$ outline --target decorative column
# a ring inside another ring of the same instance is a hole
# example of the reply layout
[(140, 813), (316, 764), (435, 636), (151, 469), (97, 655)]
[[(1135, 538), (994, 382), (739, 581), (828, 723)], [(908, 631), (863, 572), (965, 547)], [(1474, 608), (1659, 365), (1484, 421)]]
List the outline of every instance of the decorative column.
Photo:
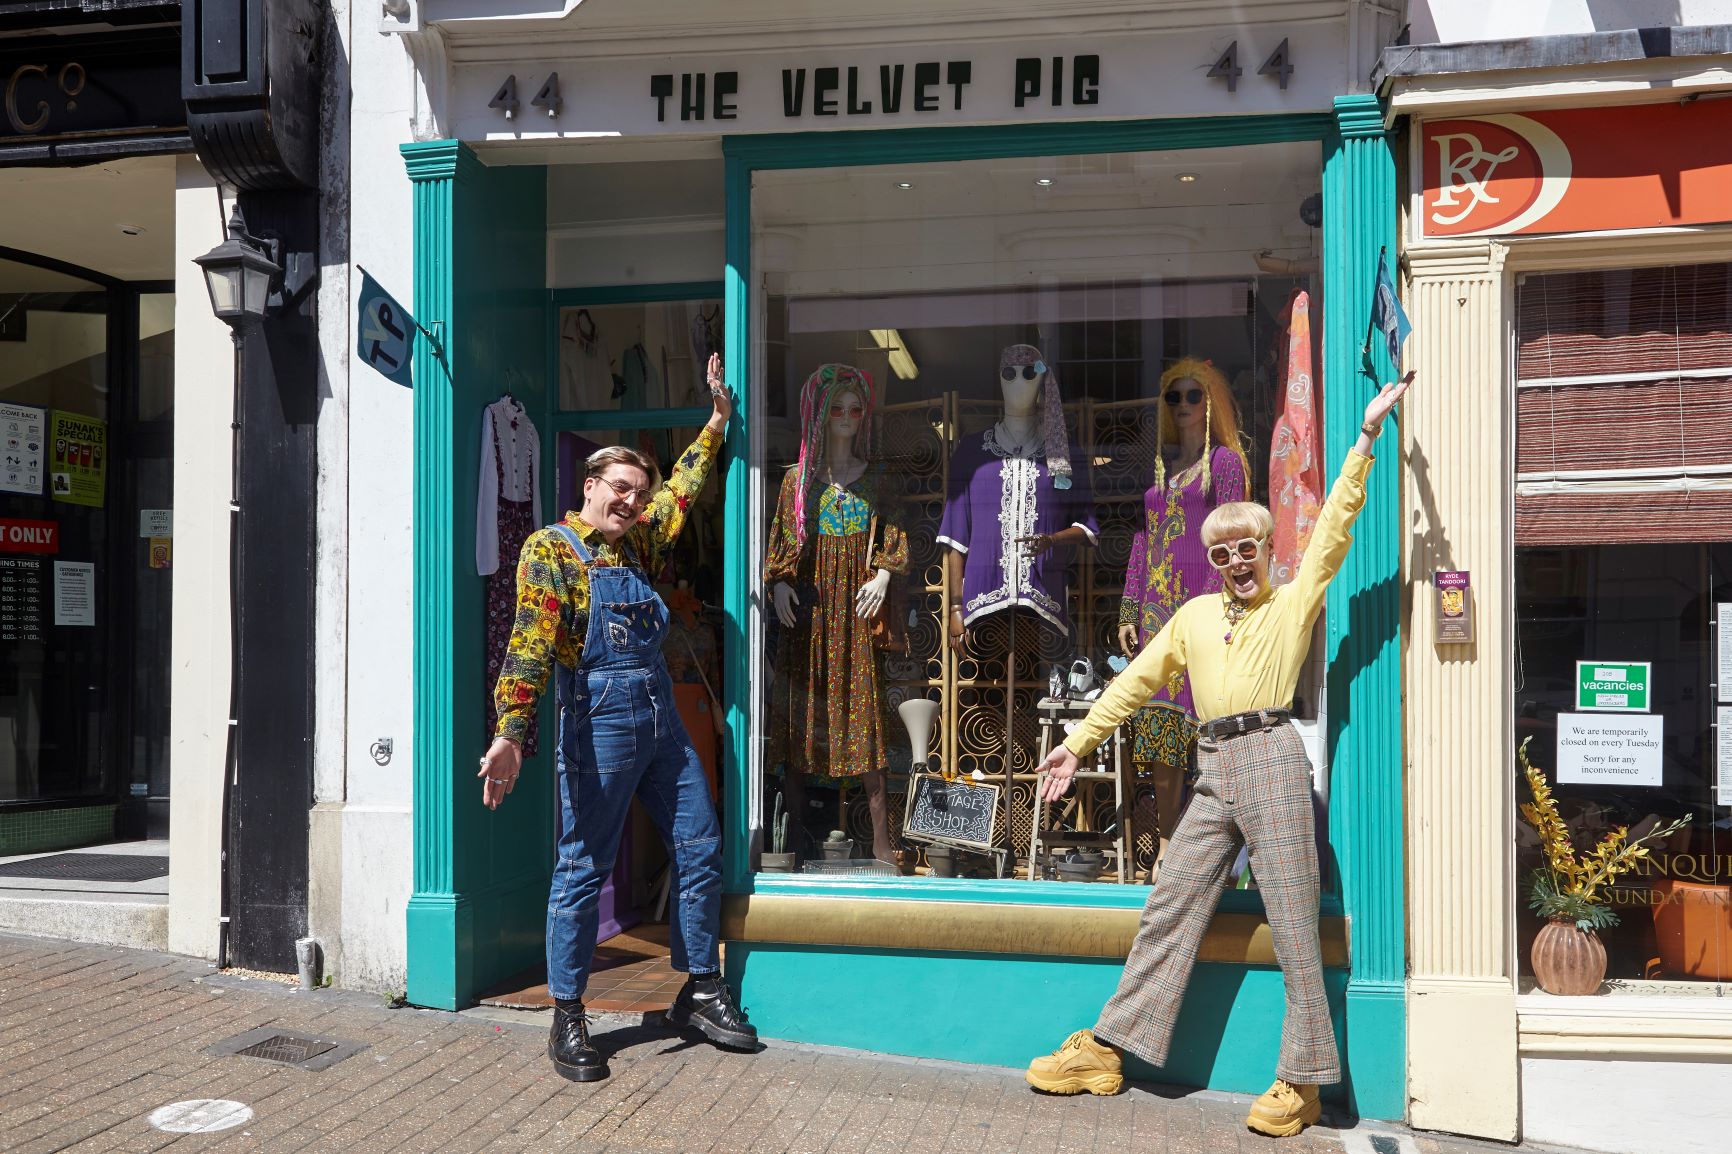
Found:
[[(456, 542), (452, 354), (457, 331), (454, 306), (455, 210), (460, 186), (477, 176), (481, 165), (462, 142), (445, 140), (404, 145), (402, 150), (413, 189), (413, 313), (420, 324), (440, 337), (442, 351), (424, 336), (415, 342), (413, 357), (413, 623), (413, 891), (407, 909), (408, 1000), (417, 1005), (455, 1010), (473, 985), (473, 911), (459, 884), (455, 862), (462, 818), (454, 799), (457, 780), (471, 778), (475, 755), (461, 756), (453, 709), (454, 589), (458, 559), (471, 553)], [(475, 747), (472, 726), (465, 728), (461, 750)]]
[(753, 537), (750, 510), (761, 507), (750, 495), (751, 335), (751, 166), (746, 158), (730, 152), (725, 140), (725, 179), (724, 368), (726, 383), (736, 397), (736, 413), (729, 430), (729, 443), (718, 465), (728, 519), (723, 545), (724, 669), (724, 685), (728, 740), (723, 752), (726, 793), (733, 801), (723, 807), (724, 885), (728, 894), (750, 891), (754, 828), (763, 809), (762, 776), (750, 774), (753, 731), (752, 706), (756, 681), (751, 677), (752, 648), (744, 632), (752, 621), (748, 575), (756, 568), (751, 558)]
[[(1400, 660), (1400, 431), (1390, 428), (1379, 445), (1379, 461), (1369, 475), (1367, 504), (1354, 529), (1355, 542), (1329, 591), (1326, 614), (1328, 740), (1331, 768), (1330, 838), (1351, 931), (1344, 1060), (1350, 1103), (1362, 1117), (1400, 1120), (1406, 1107), (1402, 694)], [(1361, 362), (1380, 249), (1397, 269), (1397, 206), (1393, 157), (1381, 107), (1374, 95), (1339, 96), (1334, 105), (1336, 129), (1324, 146), (1325, 460), (1333, 470), (1358, 437), (1365, 403), (1393, 371), (1379, 340), (1372, 345), (1373, 380)]]
[[(1408, 828), (1411, 976), (1408, 997), (1410, 1120), (1416, 1126), (1509, 1141), (1518, 1137), (1519, 1077), (1514, 976), (1509, 972), (1512, 737), (1509, 726), (1506, 655), (1512, 652), (1506, 592), (1510, 588), (1509, 401), (1504, 382), (1503, 245), (1477, 239), (1416, 244), (1407, 251), (1412, 277), (1407, 295), (1415, 330), (1407, 353), (1420, 375), (1404, 411), (1407, 586), (1412, 611), (1407, 656)], [(1476, 637), (1471, 644), (1439, 645), (1435, 641), (1432, 576), (1438, 569), (1471, 573)]]

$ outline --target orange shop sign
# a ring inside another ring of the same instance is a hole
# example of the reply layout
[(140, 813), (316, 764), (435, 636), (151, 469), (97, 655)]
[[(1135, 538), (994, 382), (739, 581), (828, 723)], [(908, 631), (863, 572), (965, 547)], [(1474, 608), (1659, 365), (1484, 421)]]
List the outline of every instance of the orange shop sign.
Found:
[(1707, 101), (1507, 114), (1424, 121), (1421, 130), (1421, 231), (1425, 237), (1523, 235), (1698, 225), (1732, 220), (1732, 101)]

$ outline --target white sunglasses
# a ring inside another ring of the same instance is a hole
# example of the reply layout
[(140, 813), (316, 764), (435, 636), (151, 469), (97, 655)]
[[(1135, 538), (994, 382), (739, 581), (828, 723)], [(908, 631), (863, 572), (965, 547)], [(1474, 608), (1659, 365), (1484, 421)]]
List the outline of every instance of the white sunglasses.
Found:
[(1227, 543), (1219, 543), (1209, 547), (1207, 553), (1209, 564), (1218, 570), (1226, 570), (1238, 561), (1255, 562), (1262, 553), (1266, 543), (1266, 538), (1244, 538), (1235, 542)]

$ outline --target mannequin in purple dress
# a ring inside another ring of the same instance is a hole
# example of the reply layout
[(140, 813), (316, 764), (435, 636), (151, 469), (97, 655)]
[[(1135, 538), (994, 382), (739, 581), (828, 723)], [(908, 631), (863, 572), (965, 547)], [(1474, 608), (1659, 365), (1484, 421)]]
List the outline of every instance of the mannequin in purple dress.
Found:
[[(1200, 533), (1204, 517), (1219, 504), (1246, 500), (1248, 471), (1229, 385), (1223, 375), (1208, 361), (1187, 357), (1173, 364), (1161, 377), (1155, 481), (1145, 494), (1143, 523), (1134, 536), (1120, 611), (1118, 637), (1126, 657), (1133, 656), (1188, 598), (1220, 590), (1221, 576), (1207, 561)], [(1181, 672), (1131, 718), (1132, 757), (1138, 777), (1151, 781), (1155, 796), (1159, 860), (1175, 830), (1184, 799), (1185, 777), (1197, 728), (1188, 681)]]

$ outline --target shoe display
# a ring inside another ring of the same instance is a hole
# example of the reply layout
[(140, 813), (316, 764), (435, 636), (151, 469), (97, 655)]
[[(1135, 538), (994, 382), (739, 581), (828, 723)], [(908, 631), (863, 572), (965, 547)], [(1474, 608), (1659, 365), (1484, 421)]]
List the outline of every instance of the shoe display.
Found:
[(1293, 1084), (1278, 1078), (1267, 1092), (1258, 1098), (1251, 1108), (1245, 1123), (1251, 1130), (1273, 1137), (1288, 1137), (1298, 1134), (1304, 1127), (1316, 1124), (1322, 1115), (1318, 1087), (1314, 1085)]
[(1096, 1040), (1089, 1028), (1073, 1032), (1053, 1054), (1033, 1059), (1025, 1075), (1025, 1080), (1036, 1089), (1053, 1094), (1075, 1094), (1085, 1091), (1104, 1096), (1118, 1094), (1123, 1087), (1122, 1060), (1117, 1050)]
[(758, 1036), (743, 1012), (735, 1005), (730, 989), (716, 977), (698, 980), (688, 979), (672, 1006), (664, 1013), (667, 1024), (675, 1028), (695, 1027), (714, 1043), (728, 1048), (751, 1051), (758, 1047)]
[(548, 1054), (558, 1073), (566, 1079), (577, 1082), (591, 1082), (606, 1079), (611, 1074), (607, 1062), (591, 1041), (586, 1014), (579, 1002), (573, 1009), (556, 1006), (548, 1047)]

